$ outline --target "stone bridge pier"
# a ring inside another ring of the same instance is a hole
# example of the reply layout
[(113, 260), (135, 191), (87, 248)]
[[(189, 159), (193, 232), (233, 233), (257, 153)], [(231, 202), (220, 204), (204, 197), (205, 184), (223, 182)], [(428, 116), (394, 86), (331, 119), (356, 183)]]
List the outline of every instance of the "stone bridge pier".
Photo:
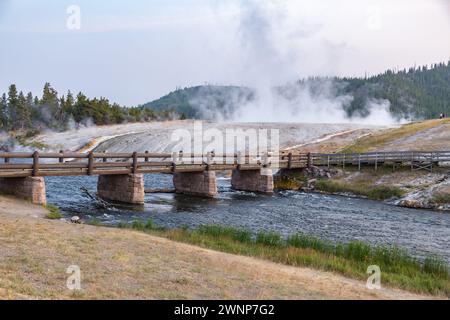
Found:
[(145, 192), (144, 187), (144, 180), (142, 174), (125, 174), (123, 175), (100, 175), (98, 178), (97, 190), (98, 196), (106, 200), (108, 200), (133, 204), (143, 204)]
[(176, 193), (178, 193), (197, 196), (212, 197), (216, 196), (218, 192), (217, 187), (216, 176), (215, 171), (211, 171), (207, 170), (202, 172), (175, 172), (173, 175), (173, 182)]
[(254, 192), (270, 194), (273, 193), (274, 188), (273, 175), (273, 171), (269, 168), (264, 168), (256, 170), (240, 170), (239, 168), (232, 171), (232, 175), (231, 184), (233, 189), (237, 190)]
[(0, 193), (12, 195), (17, 197), (31, 201), (33, 204), (44, 205), (46, 204), (46, 193), (45, 182), (43, 177), (17, 177), (12, 178), (0, 178)]

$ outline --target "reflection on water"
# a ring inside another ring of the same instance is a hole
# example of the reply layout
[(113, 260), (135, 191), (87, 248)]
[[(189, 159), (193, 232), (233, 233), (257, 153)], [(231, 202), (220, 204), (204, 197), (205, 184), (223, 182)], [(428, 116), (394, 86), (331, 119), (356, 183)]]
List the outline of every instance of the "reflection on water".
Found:
[[(426, 210), (417, 210), (397, 207), (374, 201), (344, 197), (302, 193), (289, 191), (279, 192), (272, 196), (232, 191), (229, 186), (229, 180), (223, 179), (218, 180), (220, 193), (217, 198), (211, 199), (172, 194), (147, 194), (144, 206), (131, 206), (121, 205), (109, 210), (97, 209), (90, 200), (82, 194), (79, 187), (84, 186), (95, 193), (97, 177), (46, 177), (48, 201), (59, 206), (67, 216), (78, 215), (86, 220), (95, 219), (113, 225), (121, 221), (144, 220), (151, 218), (156, 224), (171, 227), (193, 227), (203, 224), (217, 224), (244, 227), (253, 231), (266, 230), (274, 231), (287, 235), (300, 232), (335, 241), (346, 242), (359, 239), (373, 244), (396, 245), (405, 248), (421, 257), (425, 254), (437, 254), (444, 257), (450, 262), (450, 215)], [(146, 188), (172, 188), (172, 175), (145, 175)]]

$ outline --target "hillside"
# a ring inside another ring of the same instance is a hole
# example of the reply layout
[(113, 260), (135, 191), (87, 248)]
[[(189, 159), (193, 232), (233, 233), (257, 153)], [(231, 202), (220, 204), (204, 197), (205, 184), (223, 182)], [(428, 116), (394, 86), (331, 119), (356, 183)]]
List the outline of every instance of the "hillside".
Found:
[(345, 93), (350, 94), (355, 98), (347, 108), (348, 113), (351, 115), (356, 112), (364, 114), (368, 99), (385, 99), (389, 101), (391, 105), (390, 110), (395, 116), (408, 118), (413, 120), (418, 119), (426, 119), (437, 118), (440, 113), (450, 114), (450, 61), (447, 63), (436, 64), (429, 67), (425, 66), (396, 72), (389, 70), (383, 74), (365, 79), (351, 78), (337, 79), (346, 84), (342, 90)]
[[(299, 101), (306, 90), (313, 99), (320, 101), (320, 96), (331, 100), (335, 98), (350, 97), (350, 99), (345, 99), (342, 106), (348, 117), (361, 116), (368, 116), (371, 102), (389, 101), (391, 114), (397, 119), (419, 120), (437, 118), (441, 113), (450, 114), (450, 60), (449, 62), (398, 71), (389, 70), (382, 74), (366, 78), (334, 78), (313, 77), (300, 80), (295, 83), (287, 84), (276, 88), (279, 96), (288, 101)], [(254, 100), (258, 93), (248, 88), (232, 86), (197, 86), (189, 88), (179, 89), (159, 99), (141, 106), (143, 109), (149, 108), (158, 111), (173, 111), (187, 118), (197, 118), (221, 120), (230, 118), (237, 109)]]
[(253, 91), (245, 87), (231, 86), (199, 86), (181, 89), (176, 90), (157, 100), (144, 104), (142, 108), (148, 108), (157, 111), (174, 111), (182, 115), (182, 118), (189, 118), (194, 119), (198, 118), (207, 119), (228, 119), (239, 106), (248, 102), (254, 99), (254, 95)]

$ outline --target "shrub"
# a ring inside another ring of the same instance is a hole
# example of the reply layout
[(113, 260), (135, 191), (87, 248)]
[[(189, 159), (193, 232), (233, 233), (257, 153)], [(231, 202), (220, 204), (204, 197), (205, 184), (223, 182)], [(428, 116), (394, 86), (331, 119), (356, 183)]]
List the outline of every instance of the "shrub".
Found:
[(270, 246), (280, 246), (282, 243), (282, 238), (280, 234), (272, 232), (266, 232), (262, 231), (257, 234), (256, 239), (256, 243), (265, 245)]
[(384, 200), (392, 198), (398, 198), (402, 196), (403, 192), (400, 188), (396, 187), (386, 186), (377, 186), (368, 190), (367, 195), (369, 198), (379, 200)]
[(439, 204), (449, 204), (450, 202), (450, 194), (437, 194), (432, 197), (431, 202)]
[(436, 276), (442, 278), (448, 277), (449, 273), (448, 266), (446, 262), (442, 259), (438, 257), (426, 257), (424, 261), (423, 269), (424, 271), (425, 272)]
[(117, 224), (117, 226), (118, 228), (123, 229), (129, 228), (129, 224), (127, 222), (121, 221)]
[(62, 215), (60, 210), (57, 206), (50, 204), (46, 204), (45, 207), (49, 211), (46, 216), (47, 219), (57, 220), (62, 218)]
[(318, 251), (330, 253), (335, 251), (334, 246), (330, 242), (316, 238), (315, 237), (302, 234), (294, 234), (296, 235), (289, 236), (286, 241), (288, 245), (298, 248), (311, 248)]
[(144, 231), (145, 229), (145, 224), (140, 220), (136, 220), (132, 222), (131, 227), (132, 229), (140, 231)]

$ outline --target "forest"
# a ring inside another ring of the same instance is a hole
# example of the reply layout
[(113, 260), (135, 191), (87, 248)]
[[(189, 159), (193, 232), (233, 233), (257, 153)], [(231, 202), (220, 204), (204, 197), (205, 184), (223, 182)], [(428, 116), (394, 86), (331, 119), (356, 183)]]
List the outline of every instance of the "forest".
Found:
[(0, 131), (19, 131), (26, 132), (30, 136), (44, 129), (51, 129), (57, 131), (64, 131), (73, 128), (77, 128), (83, 125), (101, 125), (118, 124), (132, 122), (160, 120), (164, 120), (176, 117), (171, 111), (155, 111), (148, 108), (146, 109), (138, 107), (127, 107), (121, 106), (116, 103), (110, 103), (108, 99), (102, 97), (90, 99), (80, 92), (75, 97), (69, 90), (66, 95), (59, 96), (57, 91), (52, 87), (50, 83), (46, 83), (43, 88), (42, 97), (33, 96), (31, 92), (25, 94), (21, 91), (13, 84), (9, 86), (8, 92), (2, 95), (0, 101)]
[(365, 115), (367, 111), (366, 107), (368, 99), (382, 99), (390, 101), (390, 111), (394, 116), (411, 120), (416, 120), (436, 118), (442, 113), (447, 115), (450, 114), (450, 62), (444, 63), (434, 64), (430, 66), (412, 67), (407, 70), (389, 70), (382, 74), (367, 78), (336, 78), (336, 80), (342, 84), (340, 93), (352, 94), (353, 98), (352, 102), (345, 108), (350, 117), (356, 113)]
[[(355, 116), (364, 117), (368, 115), (371, 101), (382, 100), (389, 100), (390, 112), (397, 119), (418, 120), (436, 118), (442, 113), (450, 115), (450, 62), (435, 64), (428, 66), (422, 66), (401, 70), (388, 70), (382, 74), (370, 77), (311, 77), (276, 87), (276, 92), (285, 99), (294, 101), (304, 90), (308, 90), (312, 97), (319, 96), (325, 96), (330, 100), (342, 96), (349, 96), (348, 102), (342, 106), (350, 119)], [(177, 113), (181, 113), (190, 118), (215, 119), (225, 119), (235, 110), (256, 98), (258, 93), (248, 88), (232, 86), (199, 86), (182, 89), (178, 89), (159, 99), (142, 106), (154, 110), (171, 110)]]
[[(50, 83), (45, 83), (41, 97), (35, 96), (30, 92), (26, 94), (18, 89), (14, 84), (10, 85), (8, 91), (0, 97), (0, 131), (18, 131), (33, 135), (44, 129), (60, 131), (91, 124), (100, 125), (118, 124), (132, 122), (193, 118), (204, 119), (227, 119), (242, 105), (255, 99), (257, 93), (247, 87), (229, 86), (198, 86), (176, 90), (154, 101), (135, 107), (127, 107), (111, 102), (106, 98), (89, 98), (81, 92), (74, 96), (71, 91), (60, 96)], [(286, 93), (293, 85), (310, 91), (312, 95), (323, 95), (323, 83), (332, 83), (332, 92), (325, 93), (336, 97), (346, 95), (353, 97), (343, 106), (349, 118), (368, 115), (370, 102), (374, 100), (389, 100), (390, 113), (399, 119), (418, 120), (436, 118), (442, 113), (450, 115), (450, 60), (449, 62), (411, 68), (403, 70), (389, 70), (382, 74), (370, 77), (329, 78), (313, 77), (299, 80), (293, 84), (277, 87), (279, 94), (289, 97)]]

